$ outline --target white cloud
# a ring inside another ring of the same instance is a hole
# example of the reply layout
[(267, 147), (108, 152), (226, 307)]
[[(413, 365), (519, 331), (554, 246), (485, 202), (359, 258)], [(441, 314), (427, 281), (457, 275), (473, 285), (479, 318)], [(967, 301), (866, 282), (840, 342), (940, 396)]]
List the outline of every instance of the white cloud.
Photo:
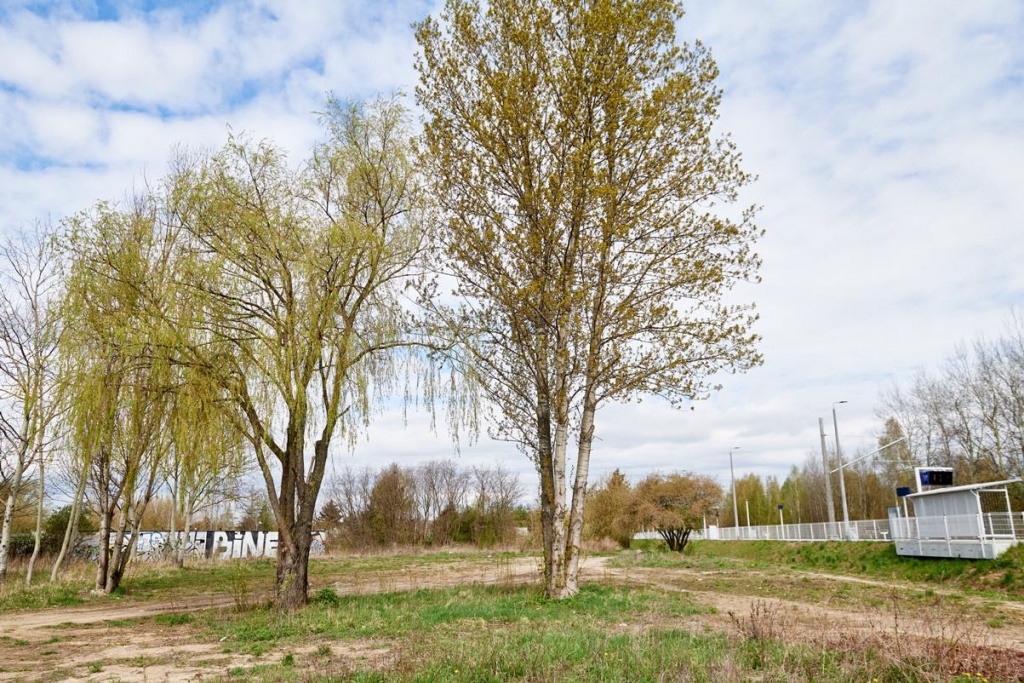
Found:
[[(714, 474), (727, 483), (729, 447), (739, 445), (736, 470), (783, 476), (819, 448), (817, 417), (827, 417), (833, 401), (848, 399), (839, 414), (844, 451), (869, 450), (880, 423), (874, 414), (879, 392), (893, 379), (907, 380), (917, 366), (935, 366), (961, 341), (998, 332), (1011, 304), (1024, 301), (1024, 192), (1024, 5), (1014, 0), (917, 0), (829, 3), (800, 0), (689, 0), (681, 29), (685, 39), (700, 38), (711, 47), (721, 69), (723, 131), (731, 131), (749, 169), (761, 179), (744, 193), (744, 201), (764, 206), (759, 221), (769, 232), (757, 250), (764, 256), (763, 284), (738, 288), (737, 297), (757, 300), (766, 364), (744, 376), (726, 376), (722, 393), (688, 411), (675, 411), (656, 400), (604, 409), (599, 413), (593, 470), (595, 477), (618, 466), (637, 476), (652, 468), (681, 468)], [(327, 93), (356, 97), (414, 87), (412, 22), (425, 16), (431, 3), (262, 0), (224, 0), (210, 9), (174, 2), (148, 13), (139, 2), (121, 2), (119, 20), (100, 22), (86, 4), (8, 2), (0, 13), (0, 226), (13, 227), (46, 216), (60, 217), (102, 198), (117, 199), (145, 177), (159, 177), (174, 146), (217, 147), (225, 140), (228, 127), (275, 140), (298, 162), (319, 133), (315, 115)], [(346, 462), (380, 464), (452, 454), (446, 438), (432, 436), (419, 416), (405, 430), (396, 414), (384, 416)], [(461, 454), (466, 463), (503, 458), (532, 483), (531, 464), (512, 447), (484, 440)]]

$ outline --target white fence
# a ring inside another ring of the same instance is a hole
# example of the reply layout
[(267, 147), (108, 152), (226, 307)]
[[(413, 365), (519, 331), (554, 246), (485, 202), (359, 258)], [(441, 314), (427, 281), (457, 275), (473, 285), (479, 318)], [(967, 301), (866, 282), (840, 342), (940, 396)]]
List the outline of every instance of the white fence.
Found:
[(946, 540), (969, 539), (1024, 539), (1024, 512), (994, 512), (981, 515), (961, 515), (941, 517), (905, 518), (891, 520), (871, 520), (851, 521), (847, 525), (842, 522), (730, 527), (711, 527), (699, 537), (722, 540), (763, 540), (808, 541), (843, 540), (862, 541), (887, 541), (897, 539), (942, 539)]

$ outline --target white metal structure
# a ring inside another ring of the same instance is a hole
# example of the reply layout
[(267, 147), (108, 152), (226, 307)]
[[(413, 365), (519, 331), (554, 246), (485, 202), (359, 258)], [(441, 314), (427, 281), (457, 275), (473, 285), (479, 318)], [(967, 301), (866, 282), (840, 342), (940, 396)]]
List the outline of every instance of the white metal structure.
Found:
[[(993, 559), (1017, 542), (1016, 531), (1006, 485), (1020, 481), (1020, 478), (924, 491), (907, 496), (914, 508), (915, 518), (891, 520), (897, 553), (904, 556), (982, 558)], [(1004, 511), (985, 513), (982, 501), (982, 495), (1001, 497), (1005, 506)]]

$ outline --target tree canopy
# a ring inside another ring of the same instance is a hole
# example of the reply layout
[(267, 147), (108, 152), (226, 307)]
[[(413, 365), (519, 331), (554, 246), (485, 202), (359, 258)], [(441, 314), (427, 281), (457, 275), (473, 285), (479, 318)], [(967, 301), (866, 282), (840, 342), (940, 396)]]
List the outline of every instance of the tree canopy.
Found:
[[(739, 167), (739, 154), (729, 139), (713, 132), (720, 97), (715, 64), (703, 45), (677, 45), (674, 25), (683, 16), (680, 4), (667, 0), (496, 0), (485, 5), (469, 0), (447, 0), (440, 17), (418, 25), (420, 85), (415, 93), (427, 116), (423, 149), (444, 220), (436, 232), (442, 270), (455, 276), (460, 306), (432, 308), (460, 349), (454, 359), (476, 378), (499, 415), (495, 435), (521, 443), (540, 473), (546, 595), (559, 599), (576, 593), (583, 510), (598, 405), (654, 392), (677, 404), (706, 396), (715, 386), (709, 379), (717, 370), (744, 370), (759, 362), (749, 307), (723, 304), (723, 296), (738, 280), (755, 279), (759, 261), (751, 246), (760, 234), (749, 209), (734, 220), (718, 212), (751, 178)], [(566, 457), (572, 436), (577, 445), (571, 498)]]

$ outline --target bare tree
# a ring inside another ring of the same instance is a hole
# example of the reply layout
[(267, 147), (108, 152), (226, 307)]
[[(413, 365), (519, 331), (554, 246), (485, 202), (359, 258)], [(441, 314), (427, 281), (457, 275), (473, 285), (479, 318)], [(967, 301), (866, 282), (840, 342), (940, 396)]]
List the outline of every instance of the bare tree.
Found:
[(53, 229), (38, 224), (34, 229), (9, 238), (0, 247), (0, 446), (0, 470), (10, 470), (0, 533), (0, 581), (6, 579), (13, 513), (16, 502), (22, 494), (26, 472), (34, 465), (38, 488), (34, 547), (25, 581), (30, 584), (41, 541), (45, 494), (45, 470), (48, 442), (48, 429), (58, 410), (55, 392), (57, 350), (63, 325), (54, 305), (58, 298), (60, 282), (60, 269), (53, 242)]

